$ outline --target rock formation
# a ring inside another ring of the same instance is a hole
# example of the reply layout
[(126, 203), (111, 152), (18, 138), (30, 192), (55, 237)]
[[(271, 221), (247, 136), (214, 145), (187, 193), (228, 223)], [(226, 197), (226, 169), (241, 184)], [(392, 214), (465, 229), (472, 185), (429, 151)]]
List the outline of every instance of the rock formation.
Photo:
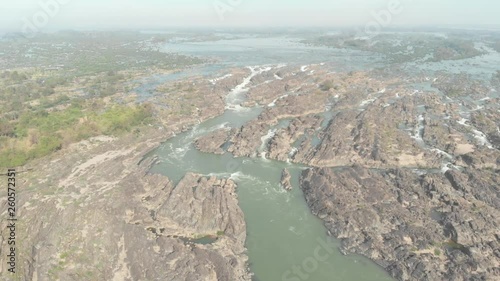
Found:
[(372, 170), (359, 166), (344, 169), (316, 168), (304, 171), (301, 177), (301, 186), (313, 213), (323, 220), (332, 234), (342, 240), (343, 251), (358, 253), (367, 256), (383, 267), (393, 276), (399, 280), (496, 280), (500, 275), (500, 258), (498, 234), (500, 212), (498, 196), (498, 183), (500, 179), (498, 171), (482, 171), (466, 170), (463, 174), (451, 170), (443, 174), (419, 175), (408, 170), (394, 169), (383, 171)]
[(228, 138), (229, 131), (230, 130), (223, 128), (203, 136), (199, 138), (195, 141), (195, 145), (197, 149), (203, 152), (207, 153), (220, 154), (224, 154), (224, 150), (223, 147), (226, 142)]
[(291, 182), (291, 176), (288, 170), (289, 169), (285, 169), (287, 168), (283, 169), (280, 183), (283, 188), (288, 191), (292, 190), (292, 186), (290, 180)]

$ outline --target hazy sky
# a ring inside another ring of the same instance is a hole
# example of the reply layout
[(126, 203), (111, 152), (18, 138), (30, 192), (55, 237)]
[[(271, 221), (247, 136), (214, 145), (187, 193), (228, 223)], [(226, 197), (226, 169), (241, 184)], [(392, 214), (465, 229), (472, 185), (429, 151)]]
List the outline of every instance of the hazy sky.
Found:
[[(389, 3), (394, 2), (399, 3), (398, 13), (391, 13), (390, 26), (407, 25), (500, 25), (500, 1), (495, 0), (297, 0), (0, 0), (0, 31), (20, 31), (28, 20), (42, 31), (73, 28), (80, 29), (149, 28), (175, 26), (319, 26), (338, 26), (365, 25), (375, 19), (373, 13), (383, 10), (387, 11)], [(66, 4), (49, 5), (51, 13), (46, 19), (40, 3), (60, 3)]]

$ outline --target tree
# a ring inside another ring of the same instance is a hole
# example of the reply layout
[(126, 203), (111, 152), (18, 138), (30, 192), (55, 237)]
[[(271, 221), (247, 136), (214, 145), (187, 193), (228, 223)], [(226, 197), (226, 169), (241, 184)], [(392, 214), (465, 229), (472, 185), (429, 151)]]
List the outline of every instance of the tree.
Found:
[(7, 120), (3, 118), (1, 119), (0, 120), (0, 136), (2, 136), (13, 137), (15, 134), (14, 130), (14, 126)]
[(327, 80), (320, 84), (320, 89), (323, 91), (329, 91), (333, 86), (333, 82), (331, 80)]

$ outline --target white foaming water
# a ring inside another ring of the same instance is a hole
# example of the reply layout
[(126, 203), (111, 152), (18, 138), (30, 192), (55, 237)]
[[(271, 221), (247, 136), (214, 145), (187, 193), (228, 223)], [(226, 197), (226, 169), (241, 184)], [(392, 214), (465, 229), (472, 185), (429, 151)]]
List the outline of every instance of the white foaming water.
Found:
[(274, 129), (270, 129), (267, 134), (261, 137), (261, 144), (258, 151), (259, 151), (260, 155), (260, 156), (264, 161), (268, 162), (270, 161), (266, 158), (267, 152), (267, 145), (271, 138), (275, 136), (276, 130)]
[(470, 121), (469, 120), (464, 118), (461, 118), (461, 120), (457, 121), (457, 123), (462, 125), (465, 126), (471, 126), (465, 123)]
[(227, 95), (226, 100), (227, 104), (230, 105), (235, 105), (231, 103), (236, 100), (237, 96), (246, 91), (246, 86), (250, 83), (252, 78), (258, 74), (258, 70), (257, 72), (254, 67), (247, 67), (250, 69), (251, 73), (248, 77), (245, 77), (242, 83), (238, 85)]
[(229, 105), (224, 108), (227, 110), (229, 110), (242, 113), (244, 112), (248, 112), (252, 110), (252, 109), (248, 107), (244, 107), (238, 104), (239, 105)]
[(309, 66), (305, 65), (300, 67), (302, 68), (301, 69), (300, 68), (301, 72), (303, 72), (307, 71), (308, 67)]
[(325, 111), (331, 111), (333, 109), (334, 103), (332, 102), (330, 102), (326, 104), (325, 107)]
[(283, 80), (283, 78), (279, 76), (275, 73), (274, 75), (275, 79), (279, 80)]
[(225, 122), (213, 126), (208, 128), (204, 128), (200, 129), (198, 124), (194, 126), (191, 130), (189, 134), (184, 137), (183, 142), (185, 145), (182, 147), (188, 146), (197, 138), (208, 133), (213, 132), (217, 130), (225, 128), (229, 128), (229, 122)]
[(446, 172), (450, 170), (450, 167), (449, 169), (448, 164), (451, 164), (449, 163), (444, 163), (441, 168), (441, 173), (445, 174)]
[(279, 194), (286, 194), (289, 192), (280, 186), (277, 188), (272, 189), (274, 190), (274, 193)]
[(451, 163), (452, 162), (446, 162), (448, 163), (443, 163), (441, 169), (441, 173), (445, 174), (448, 171), (453, 169), (458, 171), (462, 171), (463, 169), (463, 167), (457, 166)]
[(266, 181), (263, 181), (257, 177), (242, 173), (243, 172), (239, 171), (230, 174), (229, 179), (239, 182), (240, 181), (250, 181), (254, 183), (257, 183), (262, 186), (266, 186), (270, 185), (270, 183)]
[(243, 82), (235, 87), (226, 97), (226, 109), (238, 108), (236, 107), (241, 105), (240, 104), (241, 95), (242, 95), (248, 91), (247, 87), (250, 83), (252, 78), (258, 75), (268, 71), (272, 70), (272, 67), (267, 66), (263, 67), (255, 66), (256, 67), (249, 66), (248, 68), (250, 69), (251, 73), (248, 77), (244, 78)]
[(298, 232), (294, 226), (290, 226), (289, 228), (289, 232), (290, 231), (297, 235), (301, 235), (302, 234)]
[(423, 137), (423, 133), (425, 128), (424, 123), (425, 119), (423, 115), (419, 115), (417, 120), (418, 122), (417, 126), (414, 131), (414, 133), (411, 137), (416, 140), (419, 144), (424, 145)]
[(231, 178), (232, 174), (233, 173), (226, 172), (228, 173), (211, 173), (203, 175), (203, 176), (208, 177), (226, 178)]
[(429, 172), (427, 170), (413, 169), (411, 171), (416, 174), (420, 176), (425, 175)]
[(360, 107), (363, 107), (376, 101), (377, 99), (378, 98), (375, 98), (371, 99), (364, 100), (360, 103)]
[(276, 102), (279, 100), (280, 100), (289, 96), (289, 94), (284, 94), (286, 95), (283, 95), (277, 98), (272, 102), (268, 104), (268, 107), (272, 107), (276, 106)]
[(265, 157), (267, 150), (267, 145), (271, 138), (275, 136), (276, 132), (276, 130), (274, 129), (270, 129), (267, 134), (261, 137), (261, 144), (259, 148), (259, 152), (260, 152), (264, 159), (266, 159)]
[(224, 75), (224, 76), (213, 79), (210, 79), (209, 82), (214, 85), (219, 81), (221, 81), (221, 80), (234, 76), (231, 74), (226, 74), (228, 75)]
[(213, 126), (217, 129), (229, 128), (229, 122), (225, 122), (220, 124), (219, 124), (215, 126)]
[(472, 111), (478, 111), (484, 109), (484, 106), (477, 105), (475, 109), (471, 110)]
[(478, 141), (478, 142), (480, 145), (488, 147), (489, 149), (493, 149), (494, 148), (487, 138), (485, 134), (482, 132), (475, 129), (471, 130), (473, 131), (474, 136)]
[(266, 186), (265, 189), (265, 193), (264, 191), (263, 195), (269, 195), (269, 193), (270, 193), (268, 188)]
[(267, 80), (265, 81), (261, 84), (254, 86), (256, 87), (263, 84), (268, 84), (276, 80)]
[(446, 158), (450, 160), (453, 159), (453, 156), (450, 154), (444, 151), (437, 148), (434, 148), (430, 150), (434, 152), (435, 152), (446, 157)]
[(243, 173), (239, 171), (237, 172), (231, 173), (229, 178), (233, 180), (238, 180), (238, 181), (245, 177), (246, 179), (251, 178), (251, 176), (243, 174)]
[(172, 162), (172, 160), (177, 160), (181, 161), (185, 156), (187, 152), (190, 148), (190, 144), (191, 146), (192, 142), (186, 142), (183, 146), (175, 148), (168, 154), (168, 158), (171, 158), (169, 159), (162, 159), (162, 160), (170, 162)]
[(191, 139), (194, 138), (199, 131), (198, 132), (199, 128), (198, 130), (200, 124), (197, 124), (194, 126), (193, 127), (189, 133), (185, 138), (185, 140)]
[(262, 153), (261, 151), (260, 156), (263, 161), (269, 162), (271, 160), (268, 160), (266, 156), (267, 154), (267, 152), (265, 151), (263, 152)]

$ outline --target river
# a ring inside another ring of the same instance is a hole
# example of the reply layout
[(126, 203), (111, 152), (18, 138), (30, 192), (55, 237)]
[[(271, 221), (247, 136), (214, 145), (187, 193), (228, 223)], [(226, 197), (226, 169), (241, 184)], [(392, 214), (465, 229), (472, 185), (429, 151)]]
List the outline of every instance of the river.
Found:
[[(253, 279), (257, 281), (296, 281), (300, 280), (321, 281), (375, 281), (392, 280), (384, 270), (366, 258), (356, 255), (343, 255), (338, 249), (339, 241), (329, 237), (323, 223), (310, 212), (299, 185), (299, 172), (308, 167), (260, 158), (234, 158), (231, 154), (217, 155), (199, 152), (193, 145), (195, 139), (219, 128), (238, 128), (259, 115), (263, 108), (243, 108), (238, 105), (244, 99), (248, 78), (227, 95), (225, 114), (197, 125), (188, 131), (173, 137), (152, 153), (159, 157), (159, 163), (152, 168), (152, 172), (161, 173), (177, 183), (188, 171), (205, 175), (230, 178), (238, 184), (239, 203), (244, 213), (247, 226), (247, 238), (246, 242), (251, 270), (254, 274)], [(185, 43), (200, 47), (175, 46), (177, 51), (182, 50), (187, 53), (212, 57), (215, 53), (225, 57), (220, 62), (210, 66), (210, 70), (215, 72), (227, 67), (265, 64), (267, 67), (256, 67), (252, 69), (252, 74), (271, 68), (270, 63), (278, 64), (287, 62), (302, 63), (307, 61), (297, 54), (309, 55), (309, 63), (318, 63), (325, 59), (323, 52), (329, 51), (332, 58), (332, 50), (296, 45), (295, 50), (291, 47), (283, 53), (278, 53), (279, 41), (285, 39), (279, 38), (266, 43), (259, 39), (248, 47), (248, 40), (231, 40), (230, 45), (221, 49), (221, 42), (212, 43)], [(292, 175), (293, 191), (287, 192), (279, 185), (282, 169), (287, 167)], [(362, 68), (366, 61), (376, 62), (376, 58), (355, 52), (359, 61), (355, 64)], [(154, 88), (154, 83), (143, 88)], [(172, 46), (168, 44), (167, 49), (173, 50)], [(185, 76), (177, 73), (176, 78)], [(207, 70), (206, 65), (200, 71)], [(271, 53), (280, 54), (273, 57)]]
[[(160, 173), (177, 182), (188, 172), (233, 179), (238, 185), (239, 204), (244, 213), (247, 226), (247, 249), (254, 281), (297, 281), (301, 280), (318, 281), (372, 281), (393, 280), (383, 269), (366, 258), (356, 255), (343, 255), (338, 250), (339, 240), (330, 240), (323, 223), (310, 212), (299, 185), (299, 177), (301, 170), (308, 168), (299, 165), (269, 160), (264, 157), (256, 158), (234, 158), (231, 154), (215, 155), (199, 152), (194, 148), (193, 143), (198, 137), (223, 127), (238, 128), (259, 115), (263, 109), (258, 107), (252, 108), (243, 108), (239, 105), (245, 98), (246, 85), (250, 77), (227, 95), (225, 114), (197, 125), (189, 131), (173, 137), (152, 153), (159, 157), (159, 163), (152, 168), (152, 172)], [(334, 71), (368, 70), (383, 66), (383, 56), (372, 53), (350, 50), (307, 46), (294, 39), (284, 37), (268, 38), (252, 38), (203, 42), (166, 43), (162, 51), (172, 52), (214, 59), (213, 63), (171, 75), (152, 76), (137, 91), (142, 99), (154, 94), (154, 88), (163, 83), (197, 75), (213, 77), (226, 74), (224, 70), (233, 67), (251, 67), (253, 75), (268, 68), (285, 64), (297, 66), (325, 62)], [(429, 75), (438, 70), (449, 69), (452, 62), (426, 64), (406, 64), (406, 69), (411, 72), (425, 70)], [(293, 190), (288, 193), (279, 184), (282, 169), (286, 167), (291, 171)], [(472, 69), (471, 64), (464, 60), (470, 74), (488, 73), (491, 69), (479, 63)], [(487, 58), (481, 57), (474, 60), (482, 62)], [(419, 136), (419, 128), (416, 128), (415, 137)], [(498, 53), (490, 55), (498, 58)]]
[[(239, 204), (244, 213), (247, 226), (247, 247), (251, 270), (254, 274), (254, 281), (372, 281), (393, 280), (384, 270), (366, 258), (356, 255), (343, 255), (338, 251), (339, 241), (329, 239), (326, 229), (321, 221), (310, 212), (299, 185), (300, 171), (308, 167), (260, 158), (234, 158), (231, 154), (216, 155), (199, 152), (193, 147), (193, 140), (219, 128), (238, 128), (259, 115), (263, 108), (242, 108), (239, 104), (244, 100), (247, 80), (227, 94), (225, 114), (197, 125), (192, 129), (172, 138), (152, 153), (159, 157), (160, 162), (152, 168), (152, 172), (160, 173), (177, 182), (189, 171), (205, 175), (232, 178), (238, 185)], [(262, 66), (253, 68), (253, 73), (283, 64), (302, 65), (325, 62), (334, 71), (367, 70), (383, 66), (383, 56), (371, 53), (350, 50), (307, 46), (294, 39), (284, 37), (268, 38), (255, 38), (250, 38), (204, 42), (165, 43), (163, 51), (172, 52), (214, 59), (215, 62), (196, 68), (170, 75), (155, 76), (145, 82), (137, 91), (140, 97), (147, 99), (159, 84), (196, 75), (203, 75), (213, 77), (224, 74), (224, 70), (233, 67)], [(449, 68), (450, 62), (429, 64), (406, 64), (405, 68), (410, 71), (423, 70), (431, 75), (435, 71)], [(282, 169), (286, 167), (291, 171), (293, 188), (292, 192), (284, 192), (279, 183)], [(489, 72), (489, 68), (479, 66), (480, 71), (468, 69), (471, 74)], [(474, 59), (482, 62), (486, 59), (482, 57)]]
[[(252, 271), (255, 275), (255, 280), (264, 281), (294, 281), (299, 280), (322, 281), (334, 280), (343, 281), (374, 281), (391, 280), (383, 270), (365, 258), (354, 255), (345, 256), (335, 249), (331, 253), (323, 249), (327, 237), (327, 232), (321, 221), (310, 213), (298, 183), (299, 172), (306, 167), (259, 158), (233, 158), (231, 154), (217, 155), (198, 152), (193, 146), (193, 142), (197, 137), (221, 127), (238, 127), (247, 121), (255, 118), (260, 110), (238, 111), (229, 109), (221, 116), (200, 124), (191, 130), (172, 138), (153, 153), (159, 157), (160, 163), (153, 167), (151, 171), (166, 175), (176, 182), (180, 180), (186, 172), (194, 172), (209, 176), (213, 175), (233, 179), (238, 185), (239, 204), (244, 213), (247, 226), (247, 238), (246, 245)], [(287, 167), (292, 175), (293, 190), (289, 192), (284, 191), (279, 184), (282, 169)], [(308, 278), (303, 278), (293, 274), (294, 266), (298, 266)], [(323, 261), (315, 260), (315, 249), (322, 247), (321, 254)]]

